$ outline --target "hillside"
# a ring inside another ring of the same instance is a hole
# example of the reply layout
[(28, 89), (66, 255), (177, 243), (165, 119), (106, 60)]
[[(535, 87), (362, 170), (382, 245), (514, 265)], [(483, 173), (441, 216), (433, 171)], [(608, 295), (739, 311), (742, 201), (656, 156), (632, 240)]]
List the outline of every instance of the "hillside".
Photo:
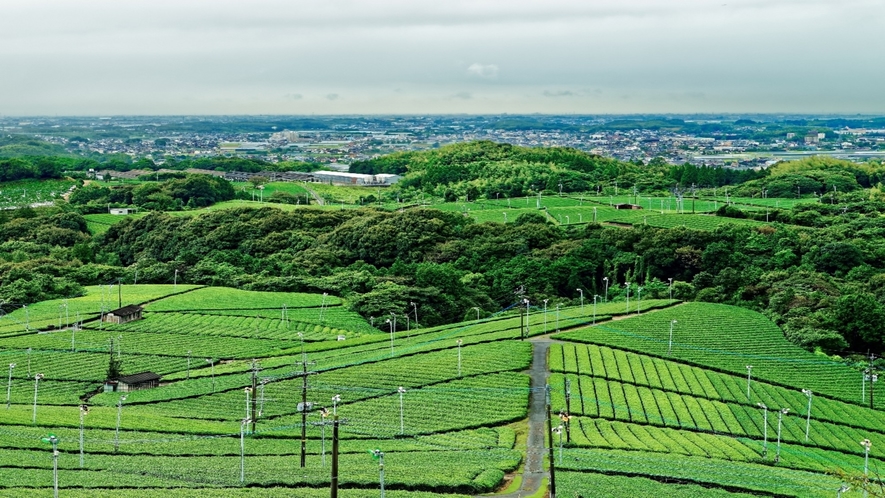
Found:
[[(829, 472), (862, 473), (863, 451), (854, 441), (872, 440), (871, 469), (885, 463), (885, 415), (865, 407), (841, 388), (850, 369), (833, 363), (803, 385), (815, 389), (807, 442), (804, 437), (806, 397), (790, 384), (807, 375), (792, 368), (812, 363), (813, 357), (785, 341), (764, 317), (736, 307), (657, 300), (605, 303), (588, 306), (502, 311), (484, 319), (426, 328), (403, 316), (380, 332), (332, 296), (169, 285), (125, 285), (121, 288), (91, 288), (86, 296), (61, 303), (84, 324), (55, 323), (59, 302), (38, 303), (25, 323), (17, 310), (0, 339), (0, 351), (10, 362), (10, 403), (0, 435), (0, 493), (15, 498), (50, 487), (53, 465), (40, 438), (51, 432), (59, 439), (59, 487), (82, 496), (192, 497), (223, 492), (225, 496), (320, 496), (330, 485), (334, 420), (340, 416), (338, 456), (341, 497), (374, 496), (379, 492), (379, 462), (366, 452), (384, 452), (384, 483), (389, 495), (401, 498), (452, 497), (487, 493), (508, 484), (528, 495), (541, 487), (542, 457), (553, 463), (559, 496), (596, 490), (593, 496), (742, 496), (825, 497), (841, 485)], [(149, 369), (163, 376), (160, 387), (129, 392), (100, 392), (109, 361), (118, 360), (125, 376)], [(144, 319), (120, 325), (95, 321), (103, 310), (116, 306), (118, 298), (145, 304)], [(547, 440), (544, 397), (549, 384), (551, 413), (570, 412), (567, 427)], [(662, 351), (658, 324), (680, 321), (671, 356)], [(750, 384), (738, 366), (750, 360), (755, 364)], [(764, 340), (757, 350), (739, 351), (754, 338)], [(314, 404), (306, 414), (300, 410), (303, 398)], [(80, 433), (80, 403), (88, 403)], [(775, 411), (790, 408), (779, 425)], [(755, 403), (769, 407), (766, 430), (764, 412)]]

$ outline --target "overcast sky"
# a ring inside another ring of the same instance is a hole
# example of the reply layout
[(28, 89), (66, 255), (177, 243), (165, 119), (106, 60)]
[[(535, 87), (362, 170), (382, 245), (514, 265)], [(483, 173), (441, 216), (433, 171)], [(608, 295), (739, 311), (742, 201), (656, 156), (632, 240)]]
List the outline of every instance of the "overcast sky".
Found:
[(748, 112), (885, 113), (885, 0), (321, 0), (210, 0), (4, 0), (0, 9), (0, 115), (149, 114), (560, 113)]

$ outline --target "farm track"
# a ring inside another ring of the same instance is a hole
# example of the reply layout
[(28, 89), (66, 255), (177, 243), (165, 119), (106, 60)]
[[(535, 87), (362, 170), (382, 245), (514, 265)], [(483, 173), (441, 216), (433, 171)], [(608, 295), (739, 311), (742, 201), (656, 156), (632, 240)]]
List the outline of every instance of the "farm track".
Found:
[[(530, 379), (530, 393), (528, 421), (529, 427), (526, 448), (526, 458), (524, 465), (522, 483), (519, 490), (512, 493), (493, 495), (497, 498), (521, 498), (535, 494), (540, 489), (543, 479), (549, 477), (549, 472), (544, 470), (544, 460), (546, 453), (546, 388), (550, 374), (548, 355), (551, 344), (562, 342), (551, 338), (552, 333), (528, 338), (532, 344), (533, 350), (532, 363), (528, 372)], [(612, 320), (627, 318), (633, 315), (625, 315), (621, 317), (613, 317)], [(646, 313), (658, 311), (658, 309), (646, 310)]]
[(322, 197), (321, 196), (317, 194), (317, 192), (310, 188), (305, 185), (303, 188), (310, 193), (312, 197), (313, 197), (317, 204), (321, 206), (324, 205), (324, 201)]

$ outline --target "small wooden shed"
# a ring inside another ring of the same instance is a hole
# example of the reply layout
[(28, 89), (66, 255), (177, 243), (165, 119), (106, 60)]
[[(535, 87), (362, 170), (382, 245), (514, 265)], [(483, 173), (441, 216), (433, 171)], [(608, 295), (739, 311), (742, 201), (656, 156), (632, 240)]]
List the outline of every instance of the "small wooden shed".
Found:
[(158, 387), (161, 376), (151, 371), (147, 371), (139, 373), (121, 377), (115, 381), (106, 381), (104, 392), (129, 392), (144, 389), (148, 389)]
[(142, 319), (143, 307), (136, 305), (128, 305), (121, 308), (109, 312), (104, 316), (103, 321), (106, 322), (120, 324)]

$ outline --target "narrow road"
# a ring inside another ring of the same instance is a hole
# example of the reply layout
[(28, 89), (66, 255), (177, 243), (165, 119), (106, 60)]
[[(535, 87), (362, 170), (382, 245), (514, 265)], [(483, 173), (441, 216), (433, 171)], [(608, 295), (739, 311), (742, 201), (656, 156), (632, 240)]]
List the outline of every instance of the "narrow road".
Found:
[(546, 452), (546, 396), (545, 389), (549, 373), (547, 362), (547, 356), (550, 345), (553, 341), (547, 335), (530, 339), (533, 347), (533, 360), (529, 371), (531, 391), (529, 403), (529, 425), (526, 455), (522, 484), (518, 491), (510, 494), (496, 495), (496, 498), (521, 498), (537, 492), (541, 485), (543, 479), (549, 475), (543, 468), (543, 463)]
[[(547, 454), (546, 393), (545, 389), (547, 385), (550, 372), (548, 364), (548, 354), (550, 345), (562, 341), (551, 339), (552, 333), (529, 338), (533, 348), (533, 356), (531, 365), (529, 369), (531, 391), (530, 395), (528, 420), (529, 424), (525, 462), (522, 482), (519, 491), (506, 494), (493, 495), (497, 498), (524, 498), (537, 492), (541, 486), (543, 478), (549, 477), (549, 472), (545, 471), (543, 467), (544, 458)], [(617, 320), (632, 317), (632, 314), (615, 316), (611, 320)], [(664, 308), (655, 308), (644, 312), (654, 312)]]

